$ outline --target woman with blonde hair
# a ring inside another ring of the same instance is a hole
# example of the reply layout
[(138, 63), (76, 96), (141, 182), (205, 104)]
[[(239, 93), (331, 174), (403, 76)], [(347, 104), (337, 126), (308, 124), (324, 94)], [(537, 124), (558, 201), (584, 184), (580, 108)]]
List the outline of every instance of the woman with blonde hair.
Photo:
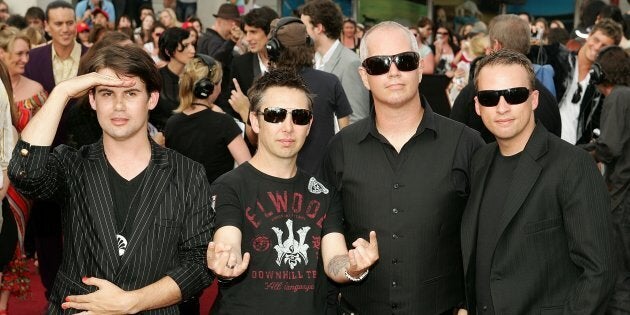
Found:
[(5, 64), (8, 70), (13, 90), (14, 104), (13, 114), (15, 117), (15, 126), (20, 133), (30, 119), (41, 107), (47, 98), (47, 94), (41, 84), (24, 76), (25, 67), (29, 60), (29, 54), (31, 47), (30, 38), (24, 33), (13, 27), (5, 27), (0, 32), (0, 58)]
[(167, 9), (162, 10), (159, 15), (159, 21), (163, 24), (165, 28), (177, 27), (181, 27), (181, 22), (178, 21), (174, 10), (170, 8), (165, 8)]
[(3, 222), (1, 226), (0, 245), (0, 315), (6, 315), (9, 297), (11, 294), (22, 297), (28, 296), (30, 288), (27, 282), (25, 253), (24, 246), (24, 238), (31, 202), (15, 190), (9, 182), (6, 172), (10, 154), (18, 137), (16, 128), (22, 130), (30, 118), (41, 106), (46, 98), (46, 94), (41, 85), (22, 76), (30, 48), (30, 43), (28, 37), (14, 28), (6, 27), (0, 30), (0, 83), (2, 87), (0, 91), (0, 164), (2, 171), (0, 195)]
[(221, 112), (219, 107), (213, 104), (221, 91), (222, 68), (220, 64), (210, 56), (199, 54), (187, 63), (181, 76), (179, 89), (180, 103), (179, 107), (174, 110), (175, 114), (169, 118), (164, 129), (165, 145), (202, 164), (206, 171), (208, 182), (211, 183), (221, 175), (234, 167), (234, 162), (240, 164), (252, 158), (244, 140), (242, 130), (231, 116)]

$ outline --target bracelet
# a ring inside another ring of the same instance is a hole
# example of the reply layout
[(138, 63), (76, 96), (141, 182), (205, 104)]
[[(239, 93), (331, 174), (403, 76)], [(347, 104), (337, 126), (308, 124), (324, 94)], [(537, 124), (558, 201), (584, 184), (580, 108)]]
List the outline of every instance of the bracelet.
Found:
[(345, 277), (351, 281), (355, 282), (359, 282), (363, 280), (368, 274), (369, 273), (369, 269), (365, 269), (367, 270), (361, 274), (358, 278), (356, 278), (350, 275), (346, 269), (344, 272)]
[(225, 284), (230, 282), (235, 278), (226, 278), (216, 275), (216, 276), (218, 283)]

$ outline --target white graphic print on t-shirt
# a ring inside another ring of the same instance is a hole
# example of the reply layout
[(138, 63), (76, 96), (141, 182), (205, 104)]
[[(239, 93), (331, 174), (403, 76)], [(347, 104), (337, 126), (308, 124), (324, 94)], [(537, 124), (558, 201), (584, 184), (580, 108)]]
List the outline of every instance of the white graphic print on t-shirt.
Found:
[(287, 238), (284, 242), (282, 238), (283, 232), (279, 227), (271, 227), (277, 236), (278, 244), (273, 247), (277, 252), (277, 257), (276, 262), (279, 267), (283, 263), (288, 264), (291, 269), (293, 270), (297, 264), (302, 262), (304, 259), (304, 264), (308, 266), (308, 256), (307, 252), (309, 245), (305, 244), (306, 236), (311, 227), (305, 226), (296, 231), (299, 237), (299, 242), (295, 240), (293, 229), (293, 221), (287, 218), (286, 225), (289, 233)]

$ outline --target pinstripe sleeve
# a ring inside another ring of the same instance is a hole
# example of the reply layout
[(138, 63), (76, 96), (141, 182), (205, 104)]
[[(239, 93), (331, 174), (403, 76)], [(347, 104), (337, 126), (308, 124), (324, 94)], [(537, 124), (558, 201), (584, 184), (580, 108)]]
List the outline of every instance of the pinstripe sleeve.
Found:
[(51, 147), (47, 146), (33, 146), (24, 141), (19, 140), (14, 149), (8, 170), (8, 174), (11, 181), (18, 191), (31, 198), (44, 199), (49, 199), (54, 196), (63, 186), (64, 178), (64, 170), (59, 160), (65, 155), (71, 154), (65, 146), (61, 146), (56, 148), (53, 153), (49, 153)]
[(209, 189), (209, 185), (206, 178), (205, 172), (200, 165), (196, 165), (192, 169), (193, 176), (189, 176), (188, 190), (188, 194), (186, 198), (187, 209), (187, 213), (182, 230), (180, 234), (179, 247), (179, 255), (180, 265), (166, 273), (179, 285), (182, 296), (182, 300), (186, 300), (206, 287), (209, 286), (213, 278), (212, 274), (207, 267), (206, 258), (206, 250), (214, 229), (214, 211), (211, 206)]

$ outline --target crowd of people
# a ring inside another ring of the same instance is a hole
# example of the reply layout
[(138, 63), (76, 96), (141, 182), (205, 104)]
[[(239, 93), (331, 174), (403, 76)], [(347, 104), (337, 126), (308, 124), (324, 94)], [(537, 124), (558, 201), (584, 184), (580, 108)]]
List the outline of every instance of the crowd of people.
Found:
[[(108, 0), (52, 1), (45, 9), (30, 7), (23, 16), (10, 12), (7, 2), (0, 0), (0, 152), (2, 212), (0, 219), (0, 315), (11, 314), (9, 295), (27, 295), (25, 258), (36, 257), (48, 304), (45, 313), (132, 314), (200, 314), (200, 296), (216, 277), (220, 289), (211, 313), (392, 314), (626, 314), (630, 313), (630, 155), (630, 14), (597, 0), (584, 1), (579, 25), (569, 31), (561, 20), (535, 19), (528, 14), (500, 14), (486, 20), (473, 2), (466, 1), (450, 18), (443, 7), (436, 10), (435, 21), (421, 16), (414, 25), (390, 21), (362, 24), (344, 16), (334, 0), (308, 0), (293, 16), (281, 17), (273, 8), (232, 0), (220, 5), (209, 28), (203, 28), (195, 0), (164, 1), (164, 10), (155, 13), (150, 1), (130, 1), (123, 8)], [(431, 103), (419, 88), (424, 75), (447, 77), (446, 104)], [(449, 109), (450, 118), (433, 110), (442, 105)]]

